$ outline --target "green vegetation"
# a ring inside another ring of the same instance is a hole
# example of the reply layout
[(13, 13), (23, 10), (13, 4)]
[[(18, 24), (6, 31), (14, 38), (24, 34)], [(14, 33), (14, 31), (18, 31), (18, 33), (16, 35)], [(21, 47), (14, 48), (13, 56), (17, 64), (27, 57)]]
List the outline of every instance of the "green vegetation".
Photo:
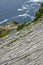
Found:
[(17, 31), (21, 30), (25, 27), (31, 27), (31, 22), (27, 23), (24, 23), (18, 26)]
[(8, 35), (9, 31), (8, 33), (8, 30), (2, 29), (0, 29), (0, 37), (4, 37), (4, 36)]
[[(7, 23), (3, 24), (0, 24), (0, 37), (3, 37), (9, 34), (9, 30), (10, 30), (12, 26), (12, 29), (14, 25), (15, 26), (19, 24), (15, 21)], [(9, 26), (10, 24), (10, 28)], [(9, 28), (8, 29), (8, 27), (9, 27)]]
[(42, 12), (42, 16), (43, 18), (43, 14)]
[(18, 38), (17, 38), (12, 41), (10, 42), (12, 43), (17, 41), (18, 40), (20, 39)]
[[(41, 3), (41, 5), (38, 11), (36, 11), (36, 16), (34, 20), (28, 23), (25, 23), (18, 25), (17, 31), (21, 30), (25, 27), (32, 27), (33, 23), (36, 24), (34, 23), (40, 22), (40, 18), (43, 17), (43, 3)], [(2, 37), (6, 36), (9, 32), (8, 30), (0, 29), (0, 37)], [(15, 25), (14, 26), (18, 24), (16, 21), (11, 22)], [(15, 40), (14, 39), (14, 41), (15, 41)]]
[(17, 31), (21, 30), (25, 27), (27, 26), (30, 27), (32, 26), (32, 23), (36, 23), (40, 21), (40, 19), (43, 15), (43, 3), (41, 3), (41, 5), (38, 11), (36, 11), (36, 15), (34, 16), (36, 16), (34, 20), (28, 23), (25, 23), (18, 26)]
[(15, 21), (13, 21), (11, 22), (17, 25), (19, 23)]
[(7, 47), (11, 46), (12, 43), (17, 41), (18, 40), (20, 39), (18, 38), (17, 38), (13, 40), (8, 44), (7, 43)]
[(41, 16), (41, 12), (37, 11), (36, 12), (36, 16), (34, 20), (34, 22), (37, 21), (38, 21), (38, 20)]
[(22, 24), (18, 26), (17, 31), (18, 31), (24, 28), (25, 26), (26, 25)]
[(19, 40), (21, 39), (19, 38), (22, 38), (31, 33), (32, 32), (34, 31), (32, 30), (27, 33), (28, 34), (21, 35), (17, 38), (13, 39), (8, 45), (7, 43), (7, 47), (10, 47), (12, 44), (13, 43)]
[(39, 19), (43, 16), (43, 3), (41, 3), (41, 5), (38, 11), (36, 11), (36, 16), (33, 22), (36, 23), (37, 23)]

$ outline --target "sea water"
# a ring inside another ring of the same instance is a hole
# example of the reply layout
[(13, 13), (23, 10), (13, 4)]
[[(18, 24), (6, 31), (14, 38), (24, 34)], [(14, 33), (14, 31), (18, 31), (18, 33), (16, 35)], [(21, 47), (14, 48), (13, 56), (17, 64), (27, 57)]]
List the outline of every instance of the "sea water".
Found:
[(19, 23), (29, 22), (35, 18), (35, 14), (38, 9), (39, 9), (40, 5), (40, 3), (38, 2), (31, 2), (27, 0), (0, 0), (0, 24), (3, 23), (13, 21), (17, 21)]

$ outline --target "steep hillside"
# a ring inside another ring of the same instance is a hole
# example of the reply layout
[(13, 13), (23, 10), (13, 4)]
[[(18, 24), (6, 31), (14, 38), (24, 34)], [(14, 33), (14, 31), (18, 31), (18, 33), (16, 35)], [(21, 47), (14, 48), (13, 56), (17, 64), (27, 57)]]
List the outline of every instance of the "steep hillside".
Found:
[(13, 30), (12, 34), (9, 35), (1, 39), (0, 40), (0, 65), (43, 65), (43, 17), (40, 22), (36, 24), (29, 28), (28, 27), (21, 30), (15, 33)]
[[(16, 30), (14, 29), (11, 32), (10, 34), (7, 35), (8, 36), (2, 37), (0, 38), (0, 65), (43, 65), (43, 15), (42, 14), (43, 14), (43, 11), (39, 9), (40, 12), (41, 13), (41, 16), (39, 17), (39, 12), (38, 12), (38, 16), (36, 16), (36, 18), (34, 19), (35, 20), (29, 23), (24, 23), (24, 24), (18, 26), (18, 28)], [(37, 17), (39, 18), (37, 19)], [(43, 9), (43, 8), (40, 8)], [(42, 5), (41, 6), (42, 7)], [(42, 11), (42, 12), (41, 12)], [(36, 19), (37, 19), (37, 20)], [(35, 21), (36, 20), (36, 21)]]

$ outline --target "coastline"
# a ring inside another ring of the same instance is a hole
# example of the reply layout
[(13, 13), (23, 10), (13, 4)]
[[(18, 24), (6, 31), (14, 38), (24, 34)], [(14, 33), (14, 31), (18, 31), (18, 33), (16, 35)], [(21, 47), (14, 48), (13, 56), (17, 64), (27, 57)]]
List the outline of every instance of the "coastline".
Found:
[[(0, 65), (43, 65), (43, 5), (41, 9), (38, 9), (41, 11), (37, 12), (37, 15), (34, 21), (32, 21), (29, 23), (25, 23), (20, 25), (16, 23), (12, 22), (13, 23), (8, 23), (7, 26), (8, 28), (4, 30), (7, 30), (9, 29), (10, 33), (6, 34), (6, 31), (5, 31), (3, 35), (2, 33), (2, 37), (0, 39)], [(12, 26), (14, 26), (14, 28), (10, 28), (9, 25)], [(40, 14), (41, 12), (41, 16), (39, 16)], [(7, 35), (4, 35), (5, 34)]]
[[(13, 21), (3, 25), (0, 25), (0, 31), (2, 28), (2, 32), (3, 34), (3, 29), (6, 29), (4, 30), (9, 31), (6, 33), (6, 36), (8, 32), (9, 33), (10, 30), (16, 29), (16, 31), (22, 30), (23, 28), (28, 27), (33, 27), (31, 26), (39, 22), (40, 22), (41, 17), (43, 17), (43, 14), (42, 16), (43, 13), (42, 14), (40, 8), (41, 10), (41, 6), (43, 11), (43, 4), (42, 2), (38, 11), (36, 11), (36, 16), (34, 20), (33, 21), (21, 24), (19, 24), (15, 21)], [(5, 34), (3, 35), (1, 36), (3, 37)], [(13, 23), (13, 24), (12, 25), (12, 23)]]
[[(15, 30), (13, 30), (11, 34), (9, 34), (6, 36), (0, 39), (0, 57), (1, 55), (0, 60), (0, 64), (3, 65), (7, 64), (8, 65), (28, 65), (26, 64), (31, 65), (35, 65), (35, 64), (39, 65), (37, 64), (43, 65), (43, 19), (42, 17), (41, 21), (33, 25), (31, 26), (33, 27), (28, 28), (30, 27), (26, 27), (20, 30), (15, 32)], [(25, 60), (25, 61), (24, 62), (24, 60)], [(38, 60), (38, 61), (37, 62), (37, 60)], [(41, 60), (42, 60), (42, 61), (41, 62)]]

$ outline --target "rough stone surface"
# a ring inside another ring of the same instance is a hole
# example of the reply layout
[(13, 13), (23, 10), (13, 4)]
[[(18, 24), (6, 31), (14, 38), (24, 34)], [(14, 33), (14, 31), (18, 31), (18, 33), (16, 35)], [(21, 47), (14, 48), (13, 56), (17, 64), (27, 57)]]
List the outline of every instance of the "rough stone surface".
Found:
[[(26, 28), (20, 31), (15, 33), (16, 32), (11, 32), (13, 33), (1, 39), (0, 40), (0, 65), (43, 65), (43, 21), (40, 22), (40, 23), (33, 25), (31, 29), (27, 28), (26, 30)], [(17, 38), (19, 39), (14, 42), (12, 43), (10, 42), (14, 39), (15, 39)]]

